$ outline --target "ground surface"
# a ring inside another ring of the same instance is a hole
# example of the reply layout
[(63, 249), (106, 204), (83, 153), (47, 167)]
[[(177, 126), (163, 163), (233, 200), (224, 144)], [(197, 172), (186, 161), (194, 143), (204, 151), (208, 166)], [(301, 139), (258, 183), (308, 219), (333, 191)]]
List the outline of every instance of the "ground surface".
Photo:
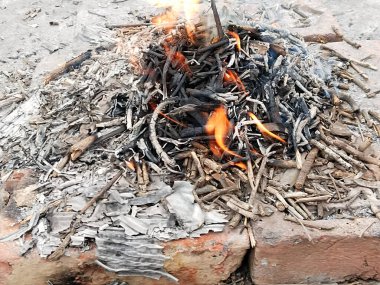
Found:
[[(89, 47), (107, 43), (112, 33), (104, 27), (108, 24), (115, 24), (140, 22), (151, 18), (157, 11), (148, 1), (114, 0), (88, 1), (72, 0), (51, 1), (47, 0), (28, 1), (21, 0), (0, 0), (0, 92), (7, 88), (15, 88), (20, 85), (24, 88), (28, 88), (32, 80), (35, 85), (42, 74), (68, 59), (88, 49)], [(380, 2), (376, 0), (357, 1), (353, 0), (342, 1), (328, 0), (323, 0), (322, 3), (333, 13), (345, 34), (355, 39), (380, 39), (380, 19), (376, 11), (380, 11)], [(268, 8), (278, 4), (282, 1), (238, 0), (240, 1), (221, 0), (217, 2), (219, 6), (225, 5), (228, 11), (239, 11), (241, 5), (255, 3), (265, 3)], [(246, 15), (256, 12), (247, 10)]]

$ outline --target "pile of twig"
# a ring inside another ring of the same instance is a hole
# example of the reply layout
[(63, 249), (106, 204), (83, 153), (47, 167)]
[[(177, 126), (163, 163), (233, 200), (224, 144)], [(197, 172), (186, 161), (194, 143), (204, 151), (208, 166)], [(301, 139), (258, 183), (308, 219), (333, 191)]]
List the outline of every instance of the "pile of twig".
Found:
[[(369, 170), (369, 177), (378, 171), (372, 167), (379, 166), (380, 159), (365, 155), (362, 151), (371, 145), (372, 139), (366, 139), (362, 148), (355, 149), (352, 142), (341, 139), (354, 134), (344, 123), (340, 130), (346, 134), (339, 133), (338, 124), (340, 117), (330, 117), (326, 116), (332, 109), (355, 120), (360, 109), (349, 95), (339, 92), (331, 86), (342, 86), (342, 74), (348, 74), (344, 66), (332, 72), (324, 60), (309, 53), (302, 39), (284, 30), (261, 25), (249, 27), (230, 25), (223, 31), (216, 20), (219, 37), (211, 44), (204, 44), (210, 31), (201, 24), (196, 25), (190, 36), (185, 25), (178, 25), (167, 34), (159, 44), (152, 44), (144, 54), (143, 64), (144, 74), (139, 80), (140, 98), (120, 97), (120, 104), (137, 116), (129, 125), (138, 124), (144, 118), (147, 129), (142, 134), (145, 144), (145, 159), (157, 164), (172, 173), (172, 177), (184, 176), (195, 183), (194, 196), (204, 209), (216, 204), (235, 213), (230, 223), (236, 225), (242, 216), (253, 219), (256, 214), (266, 214), (262, 206), (257, 208), (255, 197), (257, 190), (270, 196), (264, 201), (288, 212), (297, 219), (310, 219), (323, 218), (337, 208), (326, 204), (351, 201), (359, 195), (347, 190), (350, 182), (342, 182), (335, 172), (326, 170), (326, 165), (333, 161), (338, 169), (342, 168), (353, 175), (363, 170)], [(285, 169), (298, 169), (294, 181), (285, 185), (275, 177)], [(141, 176), (141, 185), (149, 183), (144, 160), (135, 161)], [(348, 61), (350, 65), (358, 65), (374, 69), (371, 65), (345, 57), (335, 52), (339, 59)], [(131, 142), (118, 151), (119, 157), (128, 157), (128, 150), (136, 144)], [(348, 103), (352, 109), (342, 109), (340, 100)], [(334, 135), (334, 139), (326, 137), (324, 129)], [(378, 212), (371, 203), (373, 213)], [(324, 173), (328, 176), (309, 173)], [(335, 132), (325, 128), (331, 126)]]

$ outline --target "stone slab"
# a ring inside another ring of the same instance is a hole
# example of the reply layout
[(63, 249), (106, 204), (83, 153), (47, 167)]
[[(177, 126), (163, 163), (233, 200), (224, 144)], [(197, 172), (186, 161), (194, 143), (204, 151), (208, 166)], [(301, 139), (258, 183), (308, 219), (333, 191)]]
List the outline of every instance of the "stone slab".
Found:
[(307, 233), (300, 225), (283, 220), (281, 212), (254, 224), (254, 232), (257, 243), (255, 250), (250, 253), (250, 271), (252, 279), (255, 285), (274, 284), (284, 284), (341, 282), (358, 279), (380, 281), (380, 221), (374, 218), (363, 218), (350, 220), (344, 219), (315, 222), (323, 224), (335, 225), (335, 229), (328, 231), (307, 228)]

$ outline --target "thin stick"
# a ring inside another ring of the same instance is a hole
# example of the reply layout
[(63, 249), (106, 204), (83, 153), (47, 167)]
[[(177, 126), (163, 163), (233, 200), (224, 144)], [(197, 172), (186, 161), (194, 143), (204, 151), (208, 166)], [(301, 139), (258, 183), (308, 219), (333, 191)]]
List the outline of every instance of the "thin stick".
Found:
[(123, 170), (120, 170), (102, 189), (83, 207), (79, 213), (80, 215), (84, 214), (89, 207), (90, 207), (102, 197), (113, 185), (121, 176), (123, 172)]
[(213, 12), (214, 18), (216, 25), (218, 35), (219, 39), (222, 39), (224, 34), (220, 18), (217, 9), (216, 5), (215, 0), (211, 0), (211, 7)]
[(334, 33), (328, 33), (326, 34), (315, 34), (304, 36), (304, 41), (307, 42), (315, 42), (325, 44), (325, 43), (334, 42), (341, 42), (342, 40), (343, 39)]
[(53, 261), (57, 260), (62, 256), (63, 256), (65, 249), (69, 244), (71, 240), (71, 238), (74, 234), (75, 233), (75, 229), (80, 225), (81, 219), (81, 215), (85, 213), (88, 208), (89, 208), (103, 196), (113, 185), (121, 176), (124, 170), (120, 170), (98, 193), (84, 206), (78, 214), (73, 217), (77, 218), (72, 224), (69, 232), (62, 241), (60, 245), (58, 247), (48, 258), (48, 260), (52, 260)]
[(331, 198), (331, 195), (329, 194), (327, 195), (318, 196), (312, 197), (308, 197), (296, 199), (296, 202), (299, 203), (318, 202), (316, 201), (325, 201)]
[[(254, 201), (254, 198), (256, 194), (254, 189), (258, 190), (257, 189), (257, 186), (256, 188), (254, 182), (254, 178), (252, 162), (250, 159), (247, 162), (247, 168), (248, 180), (251, 188), (251, 192), (250, 196), (249, 201)], [(252, 205), (252, 203), (250, 202), (249, 203)]]
[(339, 31), (337, 27), (333, 26), (332, 27), (332, 28), (335, 34), (344, 41), (352, 46), (357, 49), (358, 49), (362, 46), (358, 43), (354, 42), (351, 40), (347, 38)]
[(309, 142), (313, 145), (325, 153), (336, 161), (340, 164), (345, 168), (347, 169), (351, 169), (352, 167), (352, 165), (347, 162), (341, 158), (341, 157), (328, 147), (320, 142), (319, 142), (314, 139), (313, 139)]
[(201, 177), (201, 179), (204, 179), (205, 178), (205, 174), (200, 161), (197, 155), (194, 151), (191, 151), (191, 155), (194, 162), (197, 168), (198, 172)]
[(318, 154), (319, 150), (318, 148), (313, 148), (307, 156), (305, 162), (304, 162), (295, 184), (295, 188), (298, 190), (302, 189), (303, 185), (304, 186), (307, 176), (310, 172), (313, 166), (315, 160)]
[(230, 201), (229, 200), (226, 204), (230, 209), (242, 215), (243, 216), (251, 219), (254, 220), (255, 216), (252, 211), (247, 211), (241, 208), (232, 202)]
[(303, 219), (302, 215), (295, 210), (295, 208), (288, 204), (288, 203), (280, 193), (275, 189), (269, 186), (267, 186), (266, 191), (275, 196), (284, 206), (289, 212), (297, 218), (303, 220)]
[(371, 227), (372, 227), (372, 225), (376, 223), (378, 220), (375, 220), (373, 221), (363, 230), (359, 236), (359, 238), (362, 238), (366, 231)]
[(352, 62), (350, 64), (353, 69), (363, 78), (366, 80), (370, 79), (369, 78), (367, 74), (365, 73), (358, 67)]
[(93, 51), (89, 50), (72, 59), (68, 61), (61, 66), (49, 73), (46, 77), (44, 81), (45, 85), (49, 83), (51, 81), (66, 73), (70, 71), (70, 69), (79, 67), (84, 61), (90, 58), (91, 58), (92, 52)]
[(251, 243), (251, 248), (255, 248), (256, 245), (256, 241), (254, 237), (253, 228), (250, 222), (248, 222), (247, 225), (247, 230), (249, 235), (250, 245)]
[(219, 196), (226, 194), (228, 194), (235, 191), (239, 190), (236, 186), (233, 186), (222, 189), (217, 189), (217, 190), (210, 193), (204, 196), (201, 200), (204, 201), (209, 201)]
[(366, 167), (364, 163), (353, 158), (348, 155), (343, 151), (333, 146), (330, 146), (330, 148), (338, 154), (344, 159), (358, 167), (364, 169)]
[(332, 141), (332, 144), (355, 156), (362, 161), (379, 166), (380, 166), (380, 160), (374, 157), (367, 155), (344, 142), (336, 139)]
[(341, 59), (350, 62), (352, 62), (360, 66), (368, 68), (376, 71), (377, 69), (377, 67), (373, 66), (368, 63), (364, 62), (349, 58), (343, 55), (332, 48), (325, 45), (321, 45), (321, 49), (327, 50), (331, 52), (336, 56)]
[(167, 100), (160, 103), (153, 112), (151, 120), (149, 124), (150, 133), (149, 137), (153, 146), (157, 153), (165, 164), (171, 167), (173, 167), (176, 165), (176, 161), (168, 156), (168, 155), (164, 150), (160, 144), (157, 137), (156, 128), (156, 122), (160, 113), (167, 105), (175, 103), (175, 100), (171, 99), (172, 100)]
[[(304, 226), (311, 228), (323, 230), (331, 230), (335, 228), (335, 226), (323, 225), (319, 225), (314, 222), (316, 221), (303, 221), (301, 222), (305, 225)], [(284, 219), (288, 221), (294, 222), (295, 223), (299, 223), (299, 220), (293, 217), (289, 216), (285, 216)]]
[(150, 23), (134, 23), (132, 24), (113, 24), (115, 25), (106, 24), (106, 28), (111, 29), (116, 29), (127, 28), (131, 28), (147, 26), (151, 26), (154, 24)]
[(167, 73), (172, 60), (174, 54), (176, 50), (176, 48), (171, 48), (170, 50), (163, 68), (162, 80), (163, 90), (163, 99), (166, 100), (168, 96), (167, 85)]
[(255, 188), (251, 189), (251, 194), (249, 200), (249, 204), (253, 205), (253, 204), (258, 187), (259, 187), (262, 176), (266, 167), (267, 161), (268, 161), (268, 157), (266, 154), (263, 158), (255, 180), (254, 187)]

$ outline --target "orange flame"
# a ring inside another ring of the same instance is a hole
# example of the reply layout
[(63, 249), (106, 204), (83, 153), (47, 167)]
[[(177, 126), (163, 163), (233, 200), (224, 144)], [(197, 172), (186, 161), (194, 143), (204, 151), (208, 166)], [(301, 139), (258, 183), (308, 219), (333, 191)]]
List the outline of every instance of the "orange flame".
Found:
[(187, 60), (185, 56), (180, 52), (178, 51), (171, 55), (171, 51), (169, 45), (165, 43), (163, 47), (167, 56), (167, 57), (172, 56), (171, 61), (172, 59), (172, 64), (174, 68), (178, 68), (177, 67), (185, 72), (190, 77), (192, 76), (192, 72), (188, 64), (187, 65)]
[(243, 162), (235, 162), (231, 161), (230, 160), (229, 165), (234, 166), (236, 166), (244, 170), (247, 170), (247, 165)]
[(262, 134), (270, 137), (276, 139), (282, 143), (286, 144), (286, 141), (280, 137), (273, 133), (268, 130), (258, 119), (253, 113), (249, 112), (248, 113), (248, 114), (252, 119), (257, 126), (257, 127)]
[(242, 158), (242, 157), (231, 150), (225, 145), (225, 139), (233, 126), (230, 122), (227, 117), (226, 111), (224, 107), (220, 106), (221, 107), (216, 108), (209, 118), (207, 123), (205, 127), (206, 133), (210, 135), (214, 135), (215, 139), (215, 142), (210, 143), (210, 147), (213, 152), (216, 156), (221, 156), (221, 152), (216, 149), (220, 148), (224, 152), (237, 157)]
[(130, 161), (126, 161), (126, 165), (130, 170), (135, 171), (136, 170), (135, 167), (134, 163)]
[(151, 22), (156, 26), (163, 26), (163, 30), (167, 33), (168, 33), (173, 29), (175, 28), (175, 23), (176, 23), (178, 19), (178, 15), (171, 9), (168, 9), (166, 12), (160, 15), (158, 15), (152, 18)]
[[(174, 119), (162, 112), (158, 112), (160, 115), (169, 120), (183, 127), (187, 127), (188, 126)], [(155, 110), (157, 106), (157, 105), (152, 102), (150, 102), (148, 103), (152, 110)]]
[(239, 77), (235, 71), (227, 69), (225, 74), (223, 80), (226, 85), (233, 84), (235, 84), (238, 88), (241, 91), (245, 93), (246, 93), (246, 89), (244, 85)]
[(180, 69), (187, 73), (187, 75), (191, 77), (192, 76), (192, 72), (188, 64), (187, 65), (187, 61), (186, 57), (180, 52), (178, 51), (174, 53), (173, 58), (173, 63), (174, 67), (179, 67), (179, 69)]
[(234, 39), (235, 37), (236, 43), (236, 47), (237, 51), (240, 51), (241, 49), (241, 41), (239, 35), (235, 32), (231, 31), (227, 31), (227, 34), (233, 37)]
[(240, 167), (242, 169), (247, 170), (247, 165), (245, 163), (241, 162), (236, 162), (238, 163), (234, 163), (234, 165)]
[(180, 17), (184, 17), (186, 22), (185, 27), (188, 37), (191, 43), (195, 42), (194, 32), (195, 28), (193, 21), (194, 17), (199, 14), (199, 5), (200, 0), (147, 0), (152, 4), (158, 7), (165, 7), (169, 9), (164, 15), (157, 16), (152, 19), (152, 23), (156, 25), (161, 25), (168, 24), (169, 31), (175, 28), (176, 23)]

